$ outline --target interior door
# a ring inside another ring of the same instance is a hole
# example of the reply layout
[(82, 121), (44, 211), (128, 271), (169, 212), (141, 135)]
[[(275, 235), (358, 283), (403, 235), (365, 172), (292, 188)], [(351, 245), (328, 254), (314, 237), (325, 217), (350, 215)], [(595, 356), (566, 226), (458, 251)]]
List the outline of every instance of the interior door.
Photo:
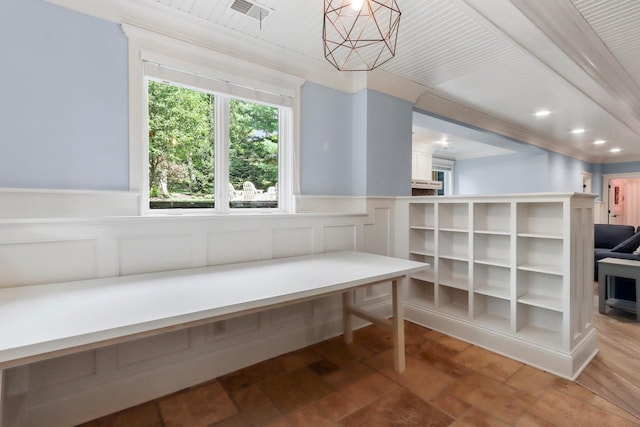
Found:
[(608, 200), (609, 224), (624, 224), (624, 208), (623, 183), (623, 179), (611, 179), (609, 182), (609, 195)]

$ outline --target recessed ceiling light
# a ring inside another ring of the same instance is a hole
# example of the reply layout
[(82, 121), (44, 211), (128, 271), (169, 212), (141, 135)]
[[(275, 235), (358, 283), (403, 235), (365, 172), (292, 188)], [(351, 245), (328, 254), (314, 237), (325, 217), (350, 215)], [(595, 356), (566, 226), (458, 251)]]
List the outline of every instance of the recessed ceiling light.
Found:
[(442, 146), (448, 146), (449, 142), (447, 140), (443, 139), (443, 140), (436, 141), (436, 143)]
[(596, 145), (601, 145), (606, 143), (606, 141), (602, 139), (598, 139), (600, 140), (595, 140), (593, 143)]
[(571, 131), (572, 134), (581, 134), (585, 132), (585, 129), (581, 128), (576, 128)]
[(615, 147), (617, 148), (613, 148), (609, 150), (612, 153), (617, 153), (621, 151), (621, 148)]
[(550, 115), (551, 112), (548, 110), (540, 110), (535, 113), (535, 116), (540, 117), (542, 117)]

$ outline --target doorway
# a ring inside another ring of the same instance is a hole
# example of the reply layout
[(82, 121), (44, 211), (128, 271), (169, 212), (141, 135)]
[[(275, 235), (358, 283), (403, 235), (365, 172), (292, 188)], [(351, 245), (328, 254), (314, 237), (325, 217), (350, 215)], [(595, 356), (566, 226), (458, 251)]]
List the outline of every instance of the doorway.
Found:
[(608, 214), (608, 223), (612, 224), (631, 225), (636, 226), (640, 225), (640, 174), (622, 174), (614, 176), (603, 176), (605, 187), (608, 191), (603, 192), (607, 200), (605, 200)]

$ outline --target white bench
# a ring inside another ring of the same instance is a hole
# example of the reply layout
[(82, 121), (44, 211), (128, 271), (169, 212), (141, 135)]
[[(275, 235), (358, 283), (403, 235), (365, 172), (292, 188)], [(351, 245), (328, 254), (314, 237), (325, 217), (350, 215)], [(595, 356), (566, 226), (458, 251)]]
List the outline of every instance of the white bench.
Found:
[[(313, 255), (201, 268), (52, 284), (0, 289), (0, 412), (0, 427), (3, 423), (2, 408), (6, 369), (46, 359), (229, 318), (338, 293), (343, 293), (344, 337), (346, 343), (352, 342), (352, 314), (393, 330), (395, 370), (400, 373), (405, 370), (404, 337), (401, 281), (411, 274), (428, 268), (428, 264), (358, 252), (333, 252)], [(358, 287), (392, 280), (393, 319), (379, 319), (351, 305), (351, 291)]]

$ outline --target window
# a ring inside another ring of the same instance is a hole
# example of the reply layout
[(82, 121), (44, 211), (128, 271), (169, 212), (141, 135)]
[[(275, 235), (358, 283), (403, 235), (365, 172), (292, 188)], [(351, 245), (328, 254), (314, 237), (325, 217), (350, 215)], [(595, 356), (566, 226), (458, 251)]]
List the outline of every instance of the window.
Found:
[(148, 124), (148, 174), (147, 178), (148, 210), (155, 212), (180, 209), (213, 209), (224, 212), (247, 208), (274, 209), (282, 207), (282, 178), (286, 176), (287, 167), (283, 147), (291, 137), (291, 107), (275, 103), (281, 96), (153, 64), (145, 63)]

